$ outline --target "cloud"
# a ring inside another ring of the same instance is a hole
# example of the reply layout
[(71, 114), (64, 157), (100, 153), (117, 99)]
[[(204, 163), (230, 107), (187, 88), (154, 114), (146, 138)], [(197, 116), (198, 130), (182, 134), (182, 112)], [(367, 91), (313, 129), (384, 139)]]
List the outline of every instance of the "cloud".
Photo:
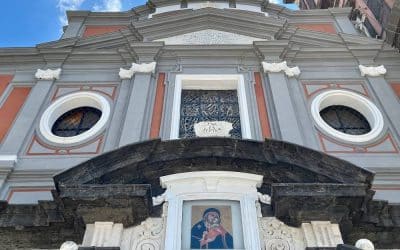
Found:
[(121, 0), (103, 0), (101, 4), (96, 4), (93, 6), (93, 10), (96, 11), (107, 11), (114, 12), (121, 11), (122, 7), (122, 5)]
[(63, 25), (67, 25), (68, 23), (68, 21), (65, 12), (68, 10), (76, 10), (82, 5), (85, 0), (58, 0), (57, 8), (58, 8), (60, 13), (58, 18), (59, 18), (60, 23)]
[[(82, 6), (84, 2), (87, 2), (87, 0), (58, 0), (58, 2), (57, 7), (59, 11), (59, 15), (58, 17), (60, 22), (63, 26), (68, 24), (66, 13), (67, 10), (77, 10)], [(92, 4), (92, 10), (95, 11), (104, 12), (108, 11), (113, 12), (121, 11), (122, 9), (122, 0), (95, 0), (97, 3)], [(92, 3), (94, 2), (92, 1), (88, 1)]]

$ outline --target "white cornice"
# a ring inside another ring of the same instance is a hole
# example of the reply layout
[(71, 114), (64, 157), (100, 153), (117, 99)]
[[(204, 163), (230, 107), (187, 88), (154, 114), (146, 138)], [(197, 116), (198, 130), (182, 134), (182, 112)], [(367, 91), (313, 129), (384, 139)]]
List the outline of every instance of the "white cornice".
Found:
[(264, 73), (277, 73), (283, 71), (289, 77), (295, 77), (299, 76), (301, 72), (298, 66), (294, 67), (291, 68), (287, 66), (287, 62), (285, 61), (284, 61), (280, 63), (274, 63), (262, 62), (263, 70), (264, 68)]
[(119, 75), (121, 79), (131, 79), (134, 74), (137, 73), (155, 73), (156, 63), (157, 62), (153, 62), (149, 63), (143, 63), (139, 64), (133, 63), (132, 64), (131, 68), (127, 69), (120, 68)]
[(12, 161), (17, 162), (17, 155), (0, 155), (0, 161)]
[(371, 76), (375, 77), (378, 76), (385, 75), (387, 71), (384, 65), (376, 66), (377, 67), (372, 66), (368, 67), (367, 66), (359, 65), (359, 71), (360, 69), (361, 76)]
[(61, 72), (61, 68), (59, 68), (54, 70), (50, 69), (45, 70), (39, 69), (37, 69), (37, 71), (35, 75), (36, 79), (47, 80), (52, 80), (59, 79)]

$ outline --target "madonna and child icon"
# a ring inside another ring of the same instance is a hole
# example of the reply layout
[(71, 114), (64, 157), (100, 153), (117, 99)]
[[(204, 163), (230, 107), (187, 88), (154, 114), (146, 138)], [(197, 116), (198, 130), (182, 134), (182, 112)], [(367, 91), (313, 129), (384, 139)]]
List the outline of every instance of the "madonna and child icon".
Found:
[(191, 249), (233, 249), (233, 238), (231, 234), (222, 226), (221, 213), (217, 208), (210, 207), (204, 210), (203, 214), (202, 219), (192, 226), (191, 233)]

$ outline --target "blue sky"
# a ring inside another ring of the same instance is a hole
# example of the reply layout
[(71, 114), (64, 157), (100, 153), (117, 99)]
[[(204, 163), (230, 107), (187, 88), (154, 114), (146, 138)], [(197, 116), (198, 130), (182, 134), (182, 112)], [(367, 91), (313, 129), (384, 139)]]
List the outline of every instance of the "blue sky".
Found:
[[(0, 31), (0, 47), (31, 47), (41, 43), (59, 39), (62, 33), (62, 27), (67, 24), (65, 11), (70, 9), (81, 10), (104, 11), (124, 11), (136, 6), (144, 4), (147, 0), (1, 0)], [(274, 0), (270, 2), (280, 2), (283, 0)]]
[(65, 11), (68, 9), (73, 9), (99, 11), (122, 11), (131, 9), (131, 8), (145, 3), (147, 0), (1, 0), (0, 31), (0, 47), (32, 47), (39, 43), (51, 41), (59, 39), (62, 33), (62, 28), (66, 23)]

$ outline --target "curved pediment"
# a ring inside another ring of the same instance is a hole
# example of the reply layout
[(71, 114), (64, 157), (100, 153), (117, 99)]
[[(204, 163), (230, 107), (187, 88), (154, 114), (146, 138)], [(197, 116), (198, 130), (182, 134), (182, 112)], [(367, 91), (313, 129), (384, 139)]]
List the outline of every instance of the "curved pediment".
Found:
[(318, 183), (355, 184), (370, 185), (373, 176), (371, 172), (339, 159), (301, 146), (280, 141), (268, 140), (264, 142), (237, 140), (226, 138), (198, 138), (168, 141), (153, 140), (129, 145), (89, 160), (54, 177), (56, 186), (65, 185), (96, 184), (104, 185), (109, 184), (151, 184), (154, 195), (163, 192), (159, 182), (160, 177), (171, 174), (195, 171), (232, 171), (256, 174), (264, 176), (263, 185), (267, 191), (272, 183)]

